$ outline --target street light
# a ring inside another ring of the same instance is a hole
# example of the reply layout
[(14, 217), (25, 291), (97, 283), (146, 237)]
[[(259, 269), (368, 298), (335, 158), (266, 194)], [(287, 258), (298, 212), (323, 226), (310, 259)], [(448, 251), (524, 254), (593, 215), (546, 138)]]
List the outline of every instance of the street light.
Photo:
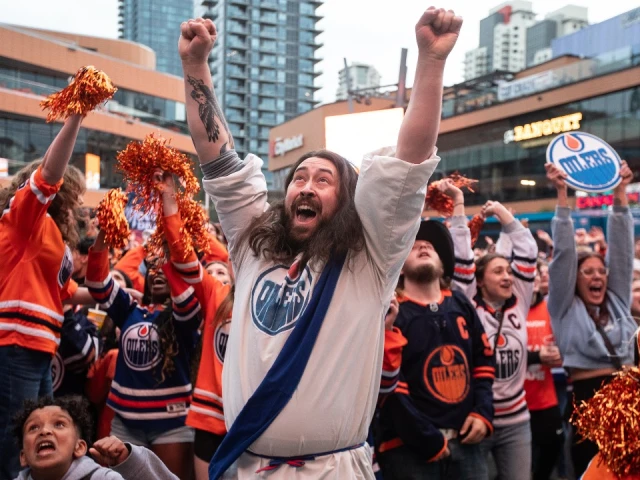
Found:
[(537, 181), (524, 179), (520, 181), (520, 184), (524, 186), (535, 186)]

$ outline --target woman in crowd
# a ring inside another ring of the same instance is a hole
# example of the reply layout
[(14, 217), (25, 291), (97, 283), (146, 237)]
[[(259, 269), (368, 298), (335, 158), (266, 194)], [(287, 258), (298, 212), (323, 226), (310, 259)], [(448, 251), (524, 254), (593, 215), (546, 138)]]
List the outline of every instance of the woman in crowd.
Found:
[(192, 353), (195, 348), (196, 332), (200, 324), (200, 306), (191, 288), (176, 274), (169, 264), (149, 269), (145, 282), (148, 304), (140, 306), (109, 274), (108, 248), (102, 231), (90, 251), (87, 273), (87, 284), (92, 295), (121, 331), (115, 375), (107, 401), (108, 406), (115, 412), (110, 433), (127, 442), (150, 448), (172, 472), (183, 480), (191, 480), (193, 469), (189, 460), (193, 455), (194, 431), (185, 422), (192, 391), (190, 376)]
[[(606, 259), (597, 253), (577, 250), (567, 193), (566, 174), (550, 163), (546, 165), (547, 176), (557, 190), (558, 203), (552, 225), (552, 235), (554, 243), (554, 257), (549, 270), (550, 279), (548, 306), (556, 339), (564, 360), (564, 365), (569, 371), (573, 387), (573, 401), (569, 402), (569, 410), (577, 403), (590, 398), (602, 383), (610, 381), (614, 372), (633, 363), (630, 341), (637, 327), (630, 313), (632, 276), (633, 240), (633, 221), (629, 210), (626, 188), (634, 176), (624, 161), (619, 172), (623, 180), (614, 190), (614, 205), (608, 217), (607, 227), (609, 244)], [(597, 452), (597, 446), (589, 441), (581, 441), (573, 430), (571, 453), (575, 476), (580, 476)]]
[(77, 284), (71, 280), (73, 267), (70, 247), (74, 247), (78, 240), (74, 209), (81, 205), (85, 187), (84, 175), (77, 169), (68, 165), (82, 121), (82, 116), (74, 115), (67, 119), (42, 160), (31, 163), (16, 174), (10, 186), (0, 191), (0, 257), (2, 261), (0, 271), (0, 386), (0, 478), (14, 478), (20, 469), (18, 461), (18, 451), (11, 433), (11, 419), (20, 410), (25, 399), (34, 399), (52, 393), (51, 361), (58, 348), (63, 321), (63, 302), (73, 297), (77, 291)]
[(450, 182), (444, 181), (441, 188), (454, 201), (454, 210), (450, 229), (454, 242), (456, 261), (453, 287), (464, 292), (473, 302), (487, 334), (496, 359), (496, 377), (493, 384), (494, 406), (494, 434), (481, 443), (484, 452), (494, 454), (500, 480), (529, 480), (531, 468), (531, 433), (524, 387), (526, 373), (527, 343), (526, 321), (533, 294), (533, 282), (536, 269), (537, 245), (530, 231), (522, 226), (504, 206), (497, 202), (490, 201), (485, 204), (482, 212), (485, 217), (495, 216), (502, 226), (502, 233), (495, 250), (504, 251), (505, 245), (509, 245), (507, 255), (496, 253), (487, 254), (475, 262), (471, 242), (471, 236), (464, 210), (464, 194)]
[(217, 247), (210, 251), (205, 269), (193, 249), (185, 250), (180, 235), (182, 224), (175, 197), (175, 186), (173, 178), (169, 175), (158, 172), (155, 179), (161, 187), (165, 230), (167, 234), (167, 242), (173, 267), (183, 280), (194, 288), (196, 297), (202, 306), (202, 344), (197, 375), (186, 424), (195, 429), (194, 467), (197, 480), (208, 480), (208, 469), (210, 460), (226, 434), (222, 400), (222, 370), (229, 331), (231, 313), (233, 306), (233, 291), (231, 285), (231, 278), (227, 264), (214, 258), (228, 257), (227, 253), (221, 250), (221, 245), (216, 239)]
[(545, 261), (539, 259), (537, 265), (533, 298), (527, 319), (527, 373), (525, 383), (526, 400), (531, 416), (533, 480), (549, 480), (563, 447), (564, 437), (562, 419), (551, 368), (562, 366), (562, 360), (554, 339), (547, 305), (541, 284), (543, 276), (548, 267)]

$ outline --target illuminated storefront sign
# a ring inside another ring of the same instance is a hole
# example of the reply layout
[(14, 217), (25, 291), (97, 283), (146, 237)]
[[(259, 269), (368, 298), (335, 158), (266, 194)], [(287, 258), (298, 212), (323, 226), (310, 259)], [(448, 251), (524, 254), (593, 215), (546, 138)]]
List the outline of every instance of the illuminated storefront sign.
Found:
[(302, 147), (304, 143), (304, 136), (301, 134), (295, 136), (283, 139), (279, 138), (276, 139), (272, 142), (270, 156), (282, 156), (291, 151)]
[(514, 130), (509, 130), (504, 133), (504, 143), (518, 142), (561, 133), (580, 129), (580, 121), (583, 119), (581, 111), (573, 114), (548, 119), (514, 127)]

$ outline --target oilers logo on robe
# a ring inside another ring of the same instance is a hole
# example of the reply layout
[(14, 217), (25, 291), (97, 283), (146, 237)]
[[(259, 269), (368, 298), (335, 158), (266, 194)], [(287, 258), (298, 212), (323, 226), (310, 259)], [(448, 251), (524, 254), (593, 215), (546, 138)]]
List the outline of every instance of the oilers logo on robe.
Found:
[(309, 302), (312, 288), (312, 277), (310, 269), (307, 267), (298, 275), (297, 261), (291, 268), (281, 265), (270, 268), (261, 274), (255, 284), (251, 294), (251, 301), (252, 319), (257, 328), (269, 335), (274, 336), (293, 327), (304, 311)]
[(151, 369), (160, 363), (162, 358), (159, 339), (156, 327), (151, 323), (145, 322), (136, 324), (126, 330), (122, 337), (121, 344), (123, 348), (123, 357), (128, 367), (135, 371), (143, 371)]
[(518, 338), (511, 331), (503, 331), (496, 343), (495, 334), (490, 339), (490, 343), (496, 346), (495, 358), (496, 364), (496, 381), (511, 381), (517, 375), (521, 368), (526, 368), (526, 359), (524, 346)]

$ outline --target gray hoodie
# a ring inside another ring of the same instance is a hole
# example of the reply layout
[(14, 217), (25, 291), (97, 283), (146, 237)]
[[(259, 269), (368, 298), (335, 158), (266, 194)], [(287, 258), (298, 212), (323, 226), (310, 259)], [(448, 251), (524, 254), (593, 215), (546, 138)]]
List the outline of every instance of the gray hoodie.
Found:
[[(562, 353), (565, 368), (597, 369), (608, 368), (614, 365), (604, 342), (580, 297), (575, 294), (577, 278), (577, 251), (574, 228), (570, 208), (558, 206), (552, 222), (552, 236), (554, 244), (554, 256), (549, 268), (549, 285), (548, 308), (556, 341)], [(633, 364), (633, 351), (631, 341), (637, 326), (630, 313), (633, 258), (633, 219), (628, 207), (614, 206), (608, 215), (607, 228), (607, 239), (609, 243), (606, 256), (606, 263), (609, 269), (607, 293), (608, 299), (607, 307), (612, 318), (605, 330), (622, 364), (627, 365)]]
[[(110, 468), (102, 467), (89, 457), (85, 456), (73, 461), (68, 471), (60, 480), (130, 480), (178, 480), (154, 453), (143, 447), (126, 444), (130, 451), (129, 457), (120, 465)], [(29, 467), (21, 472), (15, 480), (33, 480)]]

